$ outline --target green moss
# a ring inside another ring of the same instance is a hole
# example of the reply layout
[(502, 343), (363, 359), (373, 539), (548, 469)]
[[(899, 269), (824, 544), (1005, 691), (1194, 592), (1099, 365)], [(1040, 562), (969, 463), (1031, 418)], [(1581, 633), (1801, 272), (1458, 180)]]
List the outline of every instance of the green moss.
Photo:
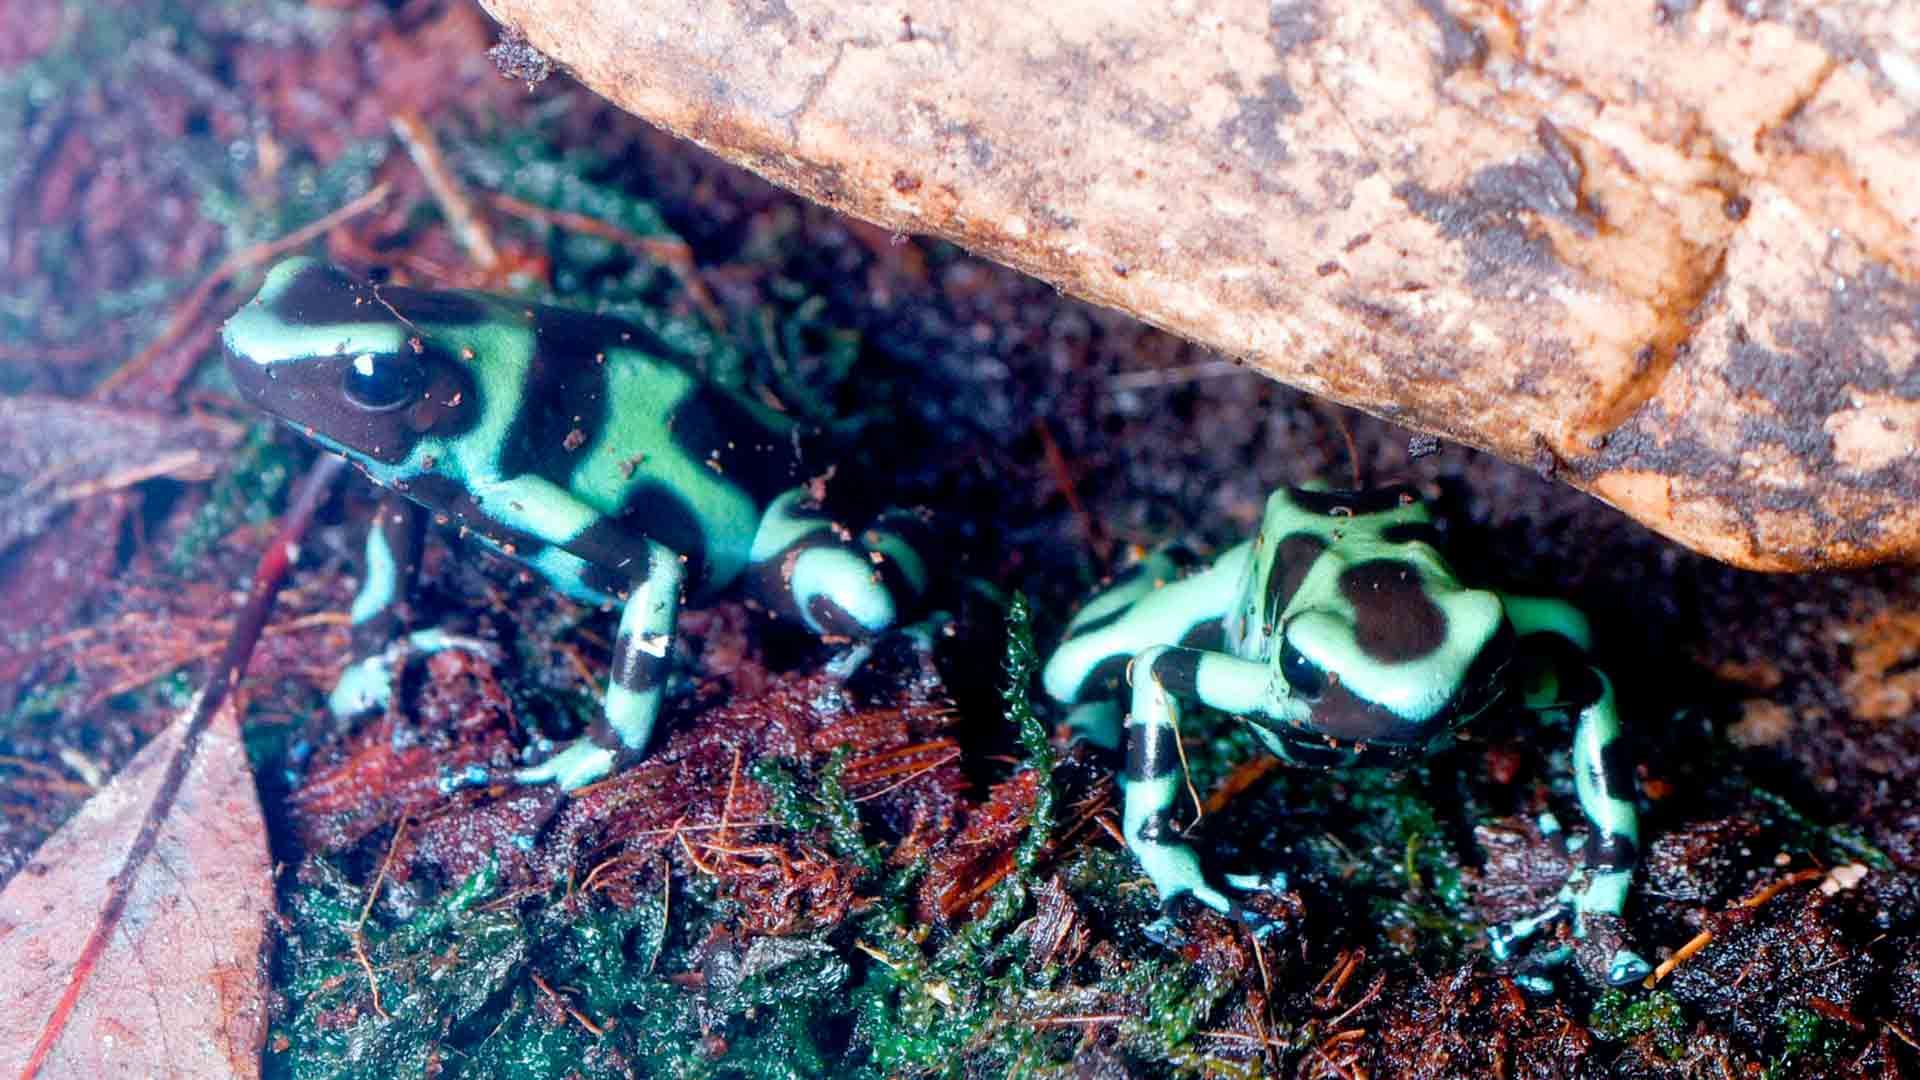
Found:
[[(367, 965), (357, 959), (355, 932), (366, 897), (336, 865), (316, 859), (302, 867), (302, 884), (286, 898), (290, 924), (279, 960), (291, 1013), (276, 1029), (267, 1075), (292, 1079), (438, 1074), (453, 1077), (829, 1077), (845, 1051), (845, 991), (852, 969), (837, 945), (823, 938), (757, 939), (741, 950), (696, 951), (723, 914), (694, 890), (674, 900), (671, 927), (664, 897), (623, 908), (558, 893), (525, 905), (505, 901), (491, 871), (474, 875), (430, 902), (414, 906), (406, 888), (391, 882), (360, 933)], [(667, 972), (702, 971), (706, 984), (696, 990), (676, 983)], [(379, 989), (379, 1013), (367, 978), (370, 969)]]
[(1854, 830), (1842, 825), (1821, 825), (1802, 813), (1786, 799), (1764, 788), (1754, 787), (1750, 789), (1753, 798), (1769, 808), (1780, 823), (1793, 836), (1795, 845), (1810, 851), (1820, 852), (1833, 862), (1857, 860), (1875, 869), (1892, 870), (1895, 865), (1890, 857)]
[(1814, 1063), (1827, 1058), (1844, 1043), (1845, 1033), (1843, 1028), (1809, 1009), (1789, 1007), (1781, 1010), (1776, 1019), (1773, 1037), (1781, 1047), (1780, 1053), (1768, 1065), (1764, 1074), (1767, 1080), (1788, 1076), (1797, 1071), (1802, 1075), (1824, 1075), (1825, 1069)]
[(1587, 1023), (1597, 1037), (1614, 1041), (1623, 1041), (1644, 1036), (1650, 1039), (1655, 1049), (1666, 1058), (1677, 1061), (1684, 1054), (1689, 1026), (1681, 1002), (1663, 990), (1633, 995), (1620, 990), (1609, 990), (1598, 999)]
[(1030, 875), (1053, 834), (1057, 788), (1053, 778), (1055, 757), (1047, 728), (1037, 717), (1031, 705), (1031, 688), (1041, 665), (1032, 632), (1030, 603), (1024, 594), (1015, 593), (1008, 606), (1003, 703), (1008, 721), (1016, 728), (1025, 766), (1037, 779), (1035, 802), (1026, 834), (1016, 852), (1015, 864), (1018, 871)]
[(844, 770), (850, 755), (850, 748), (844, 745), (835, 748), (821, 772), (818, 783), (818, 801), (836, 852), (862, 869), (867, 876), (878, 875), (884, 863), (884, 857), (878, 848), (865, 842), (862, 835), (857, 808), (843, 783)]

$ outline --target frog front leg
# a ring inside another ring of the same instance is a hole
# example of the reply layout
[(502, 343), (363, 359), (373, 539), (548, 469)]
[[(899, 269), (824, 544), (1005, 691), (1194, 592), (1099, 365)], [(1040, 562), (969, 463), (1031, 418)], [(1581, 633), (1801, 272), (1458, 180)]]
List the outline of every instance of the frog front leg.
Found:
[(1612, 685), (1602, 672), (1587, 666), (1583, 677), (1572, 680), (1580, 703), (1572, 751), (1577, 797), (1589, 831), (1581, 852), (1583, 864), (1569, 883), (1576, 938), (1592, 940), (1604, 950), (1605, 978), (1610, 985), (1622, 985), (1643, 979), (1652, 969), (1646, 960), (1627, 945), (1621, 920), (1639, 853), (1638, 815), (1633, 798), (1634, 771), (1622, 753), (1624, 746)]
[(1578, 844), (1579, 861), (1560, 897), (1543, 911), (1488, 932), (1496, 955), (1506, 959), (1518, 944), (1557, 919), (1571, 917), (1576, 940), (1599, 953), (1594, 962), (1610, 985), (1621, 985), (1642, 979), (1652, 967), (1627, 944), (1622, 918), (1639, 852), (1638, 814), (1633, 795), (1634, 771), (1624, 752), (1624, 740), (1611, 680), (1585, 660), (1590, 637), (1585, 618), (1568, 604), (1548, 599), (1505, 597), (1506, 608), (1533, 669), (1533, 679), (1524, 689), (1526, 707), (1541, 713), (1572, 712), (1577, 718), (1571, 754), (1576, 794), (1588, 833)]
[(352, 658), (329, 694), (329, 710), (341, 720), (366, 712), (383, 711), (388, 705), (399, 666), (408, 655), (428, 654), (448, 648), (459, 648), (491, 656), (492, 648), (484, 642), (431, 628), (404, 635), (403, 607), (417, 576), (424, 518), (422, 509), (412, 501), (393, 494), (382, 499), (367, 529), (361, 584), (350, 609)]
[(1135, 655), (1154, 645), (1172, 643), (1208, 649), (1224, 642), (1224, 621), (1245, 570), (1249, 546), (1242, 543), (1205, 566), (1180, 546), (1157, 549), (1121, 572), (1076, 614), (1042, 672), (1042, 684), (1048, 695), (1068, 709), (1067, 725), (1074, 735), (1108, 751), (1122, 748), (1121, 704), (1123, 677)]
[(1182, 699), (1191, 699), (1242, 717), (1267, 716), (1271, 668), (1266, 664), (1194, 648), (1156, 646), (1137, 654), (1127, 672), (1132, 685), (1132, 710), (1125, 729), (1126, 759), (1122, 780), (1124, 798), (1123, 836), (1159, 892), (1164, 910), (1171, 916), (1182, 897), (1188, 897), (1226, 916), (1244, 922), (1262, 936), (1275, 925), (1246, 908), (1237, 897), (1213, 883), (1203, 869), (1197, 851), (1179, 834), (1171, 816), (1182, 786), (1178, 728)]
[[(657, 542), (646, 540), (640, 557), (626, 569), (632, 577), (614, 644), (609, 681), (601, 713), (588, 732), (540, 764), (517, 771), (514, 778), (524, 784), (554, 783), (568, 792), (600, 780), (641, 755), (649, 744), (662, 702), (686, 568), (680, 554)], [(556, 566), (542, 566), (550, 575), (567, 572), (559, 560), (580, 561), (576, 571), (585, 572), (588, 564), (559, 549), (548, 549), (543, 560)]]

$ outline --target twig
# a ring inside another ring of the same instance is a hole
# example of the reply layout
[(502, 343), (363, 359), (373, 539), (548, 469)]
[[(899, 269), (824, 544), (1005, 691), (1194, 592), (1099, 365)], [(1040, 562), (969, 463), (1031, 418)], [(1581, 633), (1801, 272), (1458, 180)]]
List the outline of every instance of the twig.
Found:
[(701, 860), (684, 834), (676, 833), (676, 838), (695, 867), (707, 875), (716, 877), (720, 874), (710, 865)]
[(887, 794), (942, 766), (957, 760), (961, 755), (961, 750), (953, 749), (944, 756), (912, 771), (897, 781), (881, 789), (854, 798), (850, 801), (857, 803), (871, 801)]
[(724, 799), (719, 822), (717, 842), (723, 845), (727, 843), (728, 823), (739, 779), (741, 760), (741, 748), (736, 744), (733, 749), (732, 763), (727, 791)]
[[(98, 702), (130, 692), (167, 675), (187, 665), (207, 659), (219, 653), (223, 647), (217, 643), (196, 648), (176, 658), (170, 664), (130, 676), (93, 695), (88, 701)], [(340, 612), (315, 612), (263, 629), (262, 636), (276, 636), (320, 626), (343, 625), (348, 621), (348, 614)]]
[[(203, 480), (213, 474), (213, 464), (201, 450), (183, 449), (112, 473), (55, 490), (45, 497), (56, 503), (72, 502), (131, 487), (157, 477), (170, 475), (182, 480)], [(22, 487), (22, 494), (32, 492), (50, 478), (52, 474), (44, 474)]]
[(1215, 359), (1191, 364), (1118, 373), (1105, 381), (1104, 389), (1110, 393), (1164, 387), (1198, 380), (1235, 374), (1247, 369), (1233, 360)]
[(351, 934), (353, 949), (368, 981), (374, 1010), (384, 1021), (393, 1019), (382, 1007), (377, 980), (366, 950), (364, 928), (408, 825), (408, 819), (404, 815), (396, 826), (392, 840), (368, 892)]
[(661, 947), (655, 950), (650, 958), (647, 972), (650, 976), (655, 970), (660, 953), (664, 951), (666, 941), (671, 925), (672, 869), (670, 861), (662, 857), (662, 918)]
[(1377, 997), (1383, 988), (1387, 980), (1387, 972), (1381, 971), (1370, 985), (1368, 990), (1357, 1001), (1338, 1016), (1329, 1021), (1328, 1026), (1337, 1026)]
[[(1713, 940), (1714, 934), (1710, 928), (1698, 933), (1659, 965), (1643, 982), (1643, 987), (1650, 989), (1654, 987), (1681, 964), (1698, 952)], [(1819, 868), (1810, 868), (1790, 875), (1766, 886), (1736, 904), (1736, 908), (1755, 908), (1765, 903), (1780, 892), (1797, 884), (1823, 877), (1827, 872)]]
[(1844, 1007), (1819, 996), (1811, 996), (1806, 999), (1806, 1005), (1809, 1010), (1836, 1022), (1840, 1023), (1854, 1031), (1861, 1032), (1866, 1030), (1866, 1024)]
[(420, 172), (429, 190), (441, 208), (456, 240), (481, 270), (491, 272), (499, 266), (500, 256), (484, 223), (476, 212), (473, 203), (458, 180), (447, 167), (436, 138), (418, 113), (412, 110), (404, 110), (390, 117), (390, 125)]
[(1031, 1021), (1036, 1027), (1061, 1026), (1080, 1024), (1096, 1024), (1119, 1023), (1128, 1018), (1122, 1014), (1103, 1014), (1099, 1015), (1044, 1017)]
[(1342, 437), (1348, 454), (1351, 479), (1355, 490), (1361, 490), (1366, 486), (1363, 480), (1360, 459), (1356, 441), (1343, 407), (1318, 399), (1321, 405)]
[(89, 396), (95, 399), (102, 399), (143, 369), (160, 353), (171, 347), (183, 337), (215, 294), (237, 273), (302, 246), (340, 224), (372, 209), (385, 200), (392, 186), (383, 181), (340, 208), (276, 240), (244, 249), (227, 256), (183, 301), (163, 332), (135, 357), (100, 381)]
[(1203, 810), (1204, 814), (1217, 814), (1233, 799), (1280, 766), (1280, 760), (1272, 755), (1263, 754), (1236, 767), (1216, 788), (1207, 798)]
[(558, 1006), (594, 1036), (604, 1038), (607, 1030), (595, 1023), (558, 993), (537, 973), (531, 973), (530, 977), (537, 987), (555, 1001)]
[(1034, 429), (1041, 442), (1044, 456), (1058, 487), (1080, 527), (1099, 566), (1104, 569), (1111, 555), (1111, 544), (1103, 531), (1079, 498), (1068, 461), (1043, 417), (1034, 420)]
[[(1181, 765), (1181, 772), (1183, 783), (1195, 808), (1196, 816), (1185, 828), (1189, 832), (1198, 827), (1207, 815), (1206, 807), (1199, 795), (1191, 777), (1191, 772), (1177, 713), (1173, 717), (1174, 743)], [(1142, 677), (1151, 678), (1150, 672)]]
[(647, 237), (583, 214), (546, 208), (502, 193), (488, 193), (484, 199), (496, 208), (519, 217), (608, 239), (643, 254), (667, 267), (678, 279), (692, 301), (716, 331), (725, 330), (724, 316), (699, 274), (689, 246), (678, 238)]
[(1365, 951), (1362, 947), (1351, 950), (1342, 949), (1335, 959), (1333, 967), (1323, 976), (1310, 992), (1310, 999), (1317, 1008), (1330, 1009), (1336, 1004), (1345, 987), (1365, 957)]

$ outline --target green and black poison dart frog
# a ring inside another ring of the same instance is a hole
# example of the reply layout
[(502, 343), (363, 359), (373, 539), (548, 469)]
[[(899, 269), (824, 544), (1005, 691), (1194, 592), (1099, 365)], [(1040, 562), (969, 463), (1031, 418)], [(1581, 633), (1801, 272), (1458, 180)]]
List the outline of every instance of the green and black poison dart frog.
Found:
[(1117, 577), (1076, 615), (1042, 673), (1047, 694), (1070, 709), (1069, 724), (1090, 741), (1117, 750), (1123, 738), (1121, 696), (1130, 694), (1131, 710), (1124, 722), (1124, 839), (1159, 891), (1169, 920), (1184, 897), (1264, 930), (1270, 929), (1233, 891), (1260, 884), (1240, 877), (1217, 884), (1172, 823), (1180, 764), (1177, 732), (1182, 701), (1196, 701), (1242, 718), (1266, 747), (1285, 762), (1318, 767), (1391, 763), (1435, 750), (1461, 725), (1498, 704), (1577, 716), (1572, 757), (1579, 805), (1589, 827), (1567, 887), (1546, 910), (1490, 932), (1496, 954), (1504, 958), (1522, 941), (1556, 920), (1569, 919), (1577, 939), (1590, 939), (1608, 982), (1619, 985), (1644, 977), (1650, 966), (1625, 943), (1620, 917), (1637, 857), (1638, 818), (1610, 682), (1584, 659), (1591, 639), (1585, 616), (1561, 601), (1467, 588), (1442, 558), (1428, 510), (1408, 489), (1368, 491), (1282, 490), (1270, 495), (1258, 535), (1203, 565), (1175, 549), (1155, 553)]
[[(365, 577), (351, 610), (355, 655), (330, 696), (330, 708), (342, 716), (384, 707), (404, 653), (485, 646), (431, 629), (401, 637), (397, 605), (410, 587), (418, 549), (420, 507), (533, 570), (572, 599), (622, 608), (603, 711), (586, 735), (513, 776), (570, 790), (602, 778), (643, 753), (655, 728), (682, 592), (700, 595), (740, 581), (765, 605), (827, 639), (857, 643), (849, 656), (895, 624), (901, 605), (925, 590), (927, 568), (915, 548), (917, 517), (901, 510), (883, 514), (858, 536), (829, 518), (812, 495), (803, 428), (775, 409), (699, 376), (648, 330), (624, 321), (486, 295), (370, 285), (310, 258), (293, 258), (271, 269), (260, 292), (222, 330), (230, 370), (242, 394), (391, 491), (367, 536)], [(445, 781), (449, 787), (490, 782), (493, 776), (480, 769)]]

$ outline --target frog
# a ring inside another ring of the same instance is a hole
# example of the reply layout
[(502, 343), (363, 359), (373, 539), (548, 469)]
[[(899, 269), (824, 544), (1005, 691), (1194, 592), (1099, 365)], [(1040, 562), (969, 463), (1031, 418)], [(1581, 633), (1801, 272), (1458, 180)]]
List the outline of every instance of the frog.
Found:
[(1286, 764), (1308, 767), (1403, 766), (1450, 745), (1465, 725), (1499, 707), (1573, 718), (1572, 764), (1584, 835), (1565, 835), (1548, 813), (1541, 826), (1577, 855), (1564, 889), (1539, 911), (1488, 931), (1494, 956), (1511, 961), (1525, 942), (1549, 926), (1565, 923), (1577, 945), (1560, 945), (1520, 970), (1522, 986), (1551, 989), (1550, 968), (1577, 954), (1589, 970), (1614, 986), (1641, 980), (1652, 969), (1627, 940), (1622, 918), (1639, 852), (1638, 814), (1614, 688), (1592, 660), (1592, 625), (1578, 609), (1559, 599), (1468, 586), (1446, 562), (1432, 509), (1408, 484), (1349, 490), (1320, 485), (1281, 488), (1268, 495), (1255, 536), (1204, 560), (1177, 544), (1143, 555), (1093, 595), (1070, 621), (1040, 673), (1044, 692), (1062, 708), (1072, 734), (1109, 751), (1122, 751), (1123, 841), (1159, 893), (1162, 916), (1151, 928), (1164, 936), (1192, 904), (1243, 922), (1263, 937), (1279, 925), (1246, 901), (1254, 891), (1285, 888), (1284, 876), (1213, 875), (1173, 822), (1182, 766), (1178, 725), (1187, 702), (1237, 716), (1262, 747)]
[[(312, 257), (294, 256), (267, 270), (258, 292), (221, 329), (227, 370), (242, 399), (349, 462), (385, 493), (366, 534), (362, 581), (349, 610), (351, 656), (328, 697), (329, 711), (343, 720), (386, 708), (406, 658), (451, 649), (493, 654), (489, 643), (434, 627), (407, 632), (403, 605), (417, 575), (425, 516), (508, 558), (575, 602), (620, 611), (607, 686), (595, 717), (580, 737), (507, 771), (512, 781), (578, 791), (643, 758), (654, 734), (671, 668), (681, 604), (739, 586), (759, 606), (848, 651), (836, 663), (849, 671), (928, 586), (925, 521), (919, 511), (885, 509), (857, 534), (826, 509), (820, 433), (768, 400), (705, 376), (657, 334), (630, 320), (484, 293), (375, 284)], [(500, 770), (477, 766), (441, 780), (446, 789), (493, 784)]]

